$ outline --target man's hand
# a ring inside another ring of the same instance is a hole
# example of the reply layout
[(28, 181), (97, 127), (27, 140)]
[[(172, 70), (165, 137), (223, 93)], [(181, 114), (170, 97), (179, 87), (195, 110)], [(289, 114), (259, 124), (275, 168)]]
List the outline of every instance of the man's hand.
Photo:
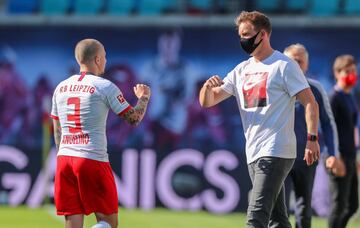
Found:
[(214, 87), (219, 87), (224, 84), (224, 83), (221, 78), (217, 75), (213, 75), (215, 76), (210, 77), (204, 84), (203, 86), (207, 89), (216, 88)]
[(326, 159), (325, 164), (326, 168), (328, 169), (332, 169), (336, 167), (337, 158), (334, 156), (330, 156)]
[(151, 94), (151, 91), (149, 86), (142, 84), (136, 84), (138, 85), (134, 86), (134, 92), (138, 99), (140, 99), (142, 97), (150, 98)]
[(346, 168), (344, 163), (342, 159), (339, 159), (334, 156), (331, 156), (326, 159), (326, 164), (325, 164), (327, 169), (329, 169), (332, 173), (334, 175), (338, 177), (342, 177), (346, 175)]
[(231, 95), (221, 88), (221, 87), (224, 83), (222, 79), (217, 75), (213, 75), (215, 76), (210, 77), (204, 84), (199, 93), (199, 102), (202, 107), (207, 107), (205, 108), (211, 107), (230, 97)]
[(151, 95), (151, 91), (149, 87), (146, 85), (142, 84), (138, 84), (133, 88), (135, 94), (138, 99), (138, 101), (135, 107), (131, 107), (122, 117), (131, 125), (138, 125), (142, 120), (145, 114), (149, 100)]
[(308, 140), (306, 145), (304, 159), (302, 160), (305, 160), (308, 166), (312, 165), (315, 162), (320, 158), (320, 147), (318, 143), (318, 141), (310, 141)]

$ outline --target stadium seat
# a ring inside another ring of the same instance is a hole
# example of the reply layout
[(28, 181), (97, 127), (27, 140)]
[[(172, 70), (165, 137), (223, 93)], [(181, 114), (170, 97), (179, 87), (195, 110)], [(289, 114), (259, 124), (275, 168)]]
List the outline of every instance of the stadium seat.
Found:
[(217, 0), (216, 2), (215, 0), (214, 9), (215, 13), (228, 14), (237, 14), (248, 7), (247, 4), (248, 4), (247, 1), (242, 0), (238, 1), (221, 0)]
[(138, 13), (141, 15), (158, 15), (164, 12), (168, 6), (168, 3), (171, 1), (165, 0), (140, 0), (140, 4), (139, 6)]
[(310, 5), (310, 1), (308, 0), (287, 0), (286, 3), (286, 10), (292, 12), (303, 12), (307, 10)]
[(281, 4), (280, 0), (256, 0), (256, 7), (258, 10), (267, 12), (272, 11), (276, 11), (280, 9), (281, 9)]
[(104, 4), (104, 1), (102, 0), (75, 0), (74, 7), (74, 14), (79, 15), (95, 15), (100, 13), (103, 8)]
[(135, 1), (133, 0), (108, 0), (108, 2), (106, 12), (111, 15), (127, 15), (131, 14), (135, 6)]
[(344, 10), (345, 14), (360, 14), (360, 1), (358, 0), (346, 0), (345, 3)]
[(70, 6), (70, 0), (61, 0), (63, 1), (55, 0), (42, 0), (41, 2), (40, 9), (41, 13), (45, 15), (62, 15), (66, 14), (69, 10)]
[(37, 11), (39, 6), (39, 0), (26, 0), (28, 1), (20, 0), (9, 0), (6, 2), (7, 6), (7, 12), (11, 14), (31, 14)]
[(312, 5), (310, 11), (311, 14), (317, 16), (329, 16), (337, 14), (339, 11), (339, 0), (313, 0), (312, 3)]
[(195, 9), (202, 12), (210, 12), (212, 8), (213, 4), (212, 6), (213, 1), (211, 0), (189, 0), (188, 3), (190, 8)]

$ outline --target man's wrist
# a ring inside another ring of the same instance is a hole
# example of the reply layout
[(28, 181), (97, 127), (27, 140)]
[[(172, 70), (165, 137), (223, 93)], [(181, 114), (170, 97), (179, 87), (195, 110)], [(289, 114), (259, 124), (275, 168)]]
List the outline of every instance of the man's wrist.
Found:
[(317, 141), (318, 141), (318, 136), (319, 135), (315, 134), (308, 133), (307, 136), (307, 140), (310, 141), (314, 141), (312, 142)]
[(149, 101), (149, 97), (151, 96), (142, 95), (139, 99), (140, 100), (145, 101), (143, 102), (148, 102)]

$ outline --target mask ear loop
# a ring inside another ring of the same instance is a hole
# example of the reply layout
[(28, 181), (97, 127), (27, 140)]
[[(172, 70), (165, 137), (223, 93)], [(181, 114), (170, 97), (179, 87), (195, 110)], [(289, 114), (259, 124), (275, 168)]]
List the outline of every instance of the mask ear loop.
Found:
[[(258, 43), (255, 44), (258, 45), (262, 42), (263, 38), (261, 38)], [(257, 34), (258, 37), (258, 35), (259, 33), (263, 31), (261, 29)], [(257, 37), (256, 37), (256, 38), (257, 38)]]
[(260, 31), (258, 32), (253, 36), (249, 38), (246, 38), (240, 37), (240, 39), (244, 39), (249, 40), (254, 38), (254, 36), (256, 40), (257, 36), (261, 31)]
[(253, 41), (255, 41), (261, 31), (261, 30), (257, 32), (253, 37), (255, 37), (255, 40)]

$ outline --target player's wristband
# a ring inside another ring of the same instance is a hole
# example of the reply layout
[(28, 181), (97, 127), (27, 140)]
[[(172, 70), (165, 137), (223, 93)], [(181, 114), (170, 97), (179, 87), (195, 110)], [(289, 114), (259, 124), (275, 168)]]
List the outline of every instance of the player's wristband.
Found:
[(310, 141), (317, 141), (318, 140), (318, 136), (313, 134), (308, 134), (307, 136), (307, 140)]

